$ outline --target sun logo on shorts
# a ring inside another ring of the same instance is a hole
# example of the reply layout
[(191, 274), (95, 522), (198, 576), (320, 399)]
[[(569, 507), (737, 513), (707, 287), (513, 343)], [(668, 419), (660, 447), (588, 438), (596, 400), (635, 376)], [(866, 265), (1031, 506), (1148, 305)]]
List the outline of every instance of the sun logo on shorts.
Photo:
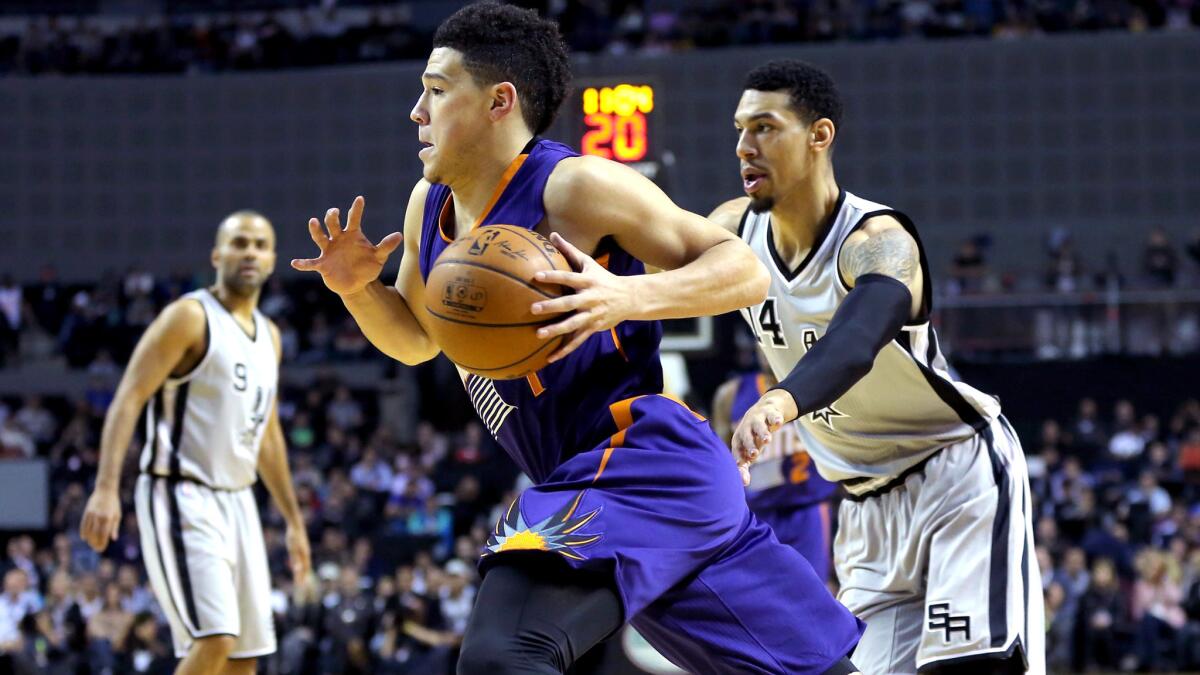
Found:
[(507, 551), (524, 550), (552, 551), (575, 560), (583, 560), (587, 557), (574, 549), (597, 542), (602, 535), (573, 534), (592, 521), (599, 512), (599, 508), (577, 517), (572, 517), (585, 492), (580, 492), (570, 504), (551, 516), (530, 527), (525, 522), (515, 499), (489, 538), (483, 555)]

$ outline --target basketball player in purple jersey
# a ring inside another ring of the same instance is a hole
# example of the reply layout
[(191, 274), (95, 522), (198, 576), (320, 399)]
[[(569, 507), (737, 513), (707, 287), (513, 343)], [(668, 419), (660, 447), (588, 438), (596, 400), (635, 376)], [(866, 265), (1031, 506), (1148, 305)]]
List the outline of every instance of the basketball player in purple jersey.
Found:
[[(464, 385), (489, 430), (536, 485), (519, 496), (492, 532), (480, 569), (485, 575), (462, 647), (460, 674), (562, 673), (581, 655), (630, 620), (666, 657), (695, 673), (845, 673), (855, 670), (847, 658), (863, 626), (831, 597), (803, 557), (777, 540), (748, 510), (735, 461), (704, 418), (662, 394), (658, 319), (719, 313), (761, 301), (765, 274), (745, 244), (703, 218), (679, 209), (652, 183), (626, 167), (537, 138), (549, 125), (569, 86), (567, 55), (555, 25), (528, 11), (487, 1), (462, 9), (439, 26), (412, 117), (418, 126), (424, 177), (412, 191), (402, 235), (394, 232), (373, 246), (361, 231), (362, 197), (355, 200), (343, 230), (336, 208), (308, 225), (321, 256), (292, 262), (297, 269), (318, 271), (378, 348), (404, 363), (418, 364), (440, 353), (424, 327), (423, 283), (438, 254), (454, 239), (480, 225), (510, 224), (550, 235), (577, 271), (539, 273), (540, 280), (572, 287), (574, 294), (534, 304), (534, 314), (571, 313), (539, 331), (545, 339), (569, 335), (548, 366), (525, 379), (500, 381), (464, 374)], [(382, 265), (403, 240), (405, 248), (395, 289), (377, 281)], [(668, 271), (646, 276), (643, 262)]]
[[(836, 485), (821, 477), (806, 450), (797, 430), (790, 425), (785, 425), (773, 434), (770, 442), (763, 447), (756, 461), (747, 468), (750, 478), (746, 496), (752, 512), (773, 530), (779, 540), (795, 549), (805, 557), (821, 580), (828, 580), (830, 571), (831, 541), (831, 515), (829, 501), (836, 489)], [(731, 442), (733, 430), (746, 412), (777, 382), (766, 365), (761, 372), (744, 373), (722, 384), (714, 395), (712, 427), (726, 443)]]

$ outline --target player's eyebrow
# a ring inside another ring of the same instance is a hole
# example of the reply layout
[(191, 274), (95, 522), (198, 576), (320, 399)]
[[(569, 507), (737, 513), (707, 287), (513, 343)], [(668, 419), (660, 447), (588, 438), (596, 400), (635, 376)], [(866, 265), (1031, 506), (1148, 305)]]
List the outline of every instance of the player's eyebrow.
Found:
[(445, 82), (449, 82), (449, 78), (442, 74), (436, 71), (427, 71), (422, 74), (422, 79), (428, 79), (437, 80)]
[(743, 120), (739, 120), (735, 114), (734, 123), (737, 124), (748, 124), (761, 119), (771, 118), (772, 119), (778, 119), (779, 117), (777, 114), (771, 111), (762, 111), (751, 115)]

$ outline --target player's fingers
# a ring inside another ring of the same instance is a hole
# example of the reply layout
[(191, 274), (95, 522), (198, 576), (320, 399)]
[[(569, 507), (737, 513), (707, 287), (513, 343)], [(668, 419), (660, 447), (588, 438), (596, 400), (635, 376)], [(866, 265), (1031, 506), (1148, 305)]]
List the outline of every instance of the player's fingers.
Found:
[(314, 271), (318, 270), (319, 259), (293, 259), (291, 262), (291, 266), (295, 269), (301, 271)]
[(93, 515), (89, 523), (85, 539), (89, 546), (98, 552), (102, 551), (106, 547), (107, 539), (107, 527), (102, 516)]
[(330, 238), (336, 240), (342, 233), (339, 216), (340, 211), (336, 208), (331, 208), (326, 211), (324, 221)]
[(574, 270), (581, 270), (591, 258), (577, 248), (556, 232), (552, 232), (550, 238), (550, 240), (563, 254)]
[(117, 540), (119, 532), (120, 521), (120, 517), (114, 517), (111, 522), (108, 534), (107, 540), (115, 542)]
[(591, 321), (592, 317), (587, 311), (573, 314), (562, 321), (540, 328), (537, 332), (537, 337), (544, 339), (548, 339), (556, 336), (574, 332), (583, 328)]
[(581, 330), (564, 346), (559, 349), (548, 357), (548, 362), (553, 363), (564, 358), (581, 346), (588, 337), (596, 331), (591, 330)]
[(583, 306), (587, 300), (586, 296), (578, 294), (569, 294), (551, 300), (541, 301), (532, 304), (531, 311), (534, 314), (552, 314), (576, 310)]
[(743, 463), (738, 463), (738, 467), (743, 483), (745, 487), (749, 487), (751, 483), (751, 475), (747, 464)]
[(752, 421), (752, 428), (755, 445), (755, 449), (761, 448), (770, 442), (771, 433), (765, 422), (762, 418), (757, 418)]
[(740, 463), (748, 461), (748, 448), (752, 448), (753, 444), (747, 438), (749, 431), (747, 425), (743, 423), (738, 426), (731, 440), (731, 448), (735, 457)]
[(329, 237), (323, 228), (319, 220), (315, 218), (311, 218), (308, 222), (308, 230), (313, 241), (319, 248), (323, 252), (326, 248), (329, 242)]
[(534, 275), (534, 280), (542, 283), (546, 283), (564, 285), (576, 289), (581, 289), (590, 286), (591, 280), (586, 276), (577, 272), (555, 271), (540, 271)]
[(403, 241), (403, 234), (395, 232), (382, 238), (376, 248), (376, 259), (381, 263), (385, 262), (390, 255), (398, 248)]
[(361, 217), (365, 207), (365, 200), (363, 196), (359, 195), (355, 199), (352, 204), (349, 211), (347, 220), (346, 231), (357, 230), (361, 230)]
[(776, 411), (771, 411), (766, 416), (766, 425), (771, 432), (777, 431), (783, 424), (782, 414)]
[(85, 512), (80, 522), (79, 531), (80, 536), (85, 542), (88, 541), (90, 530), (90, 525), (92, 518), (91, 512)]

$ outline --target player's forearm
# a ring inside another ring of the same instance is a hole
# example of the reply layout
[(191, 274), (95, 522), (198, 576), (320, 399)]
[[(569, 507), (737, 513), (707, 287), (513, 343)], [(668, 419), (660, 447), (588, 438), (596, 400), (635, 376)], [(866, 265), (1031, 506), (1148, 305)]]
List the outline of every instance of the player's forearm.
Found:
[(100, 454), (95, 488), (98, 490), (117, 492), (127, 451), (133, 436), (133, 432), (143, 404), (119, 391), (107, 412), (101, 437)]
[(261, 451), (259, 462), (259, 474), (270, 495), (275, 506), (289, 526), (303, 527), (302, 514), (294, 491), (290, 469), (287, 462), (286, 447), (280, 438), (277, 442), (265, 443)]
[(690, 263), (674, 270), (629, 278), (635, 284), (634, 295), (638, 302), (638, 309), (634, 319), (653, 320), (713, 315), (718, 315), (762, 302), (769, 286), (769, 276), (750, 249), (738, 240), (730, 239), (713, 246)]
[(366, 337), (374, 346), (387, 355), (408, 365), (414, 365), (428, 360), (437, 355), (438, 349), (417, 321), (405, 300), (395, 288), (386, 286), (378, 281), (374, 281), (358, 292), (340, 297)]

